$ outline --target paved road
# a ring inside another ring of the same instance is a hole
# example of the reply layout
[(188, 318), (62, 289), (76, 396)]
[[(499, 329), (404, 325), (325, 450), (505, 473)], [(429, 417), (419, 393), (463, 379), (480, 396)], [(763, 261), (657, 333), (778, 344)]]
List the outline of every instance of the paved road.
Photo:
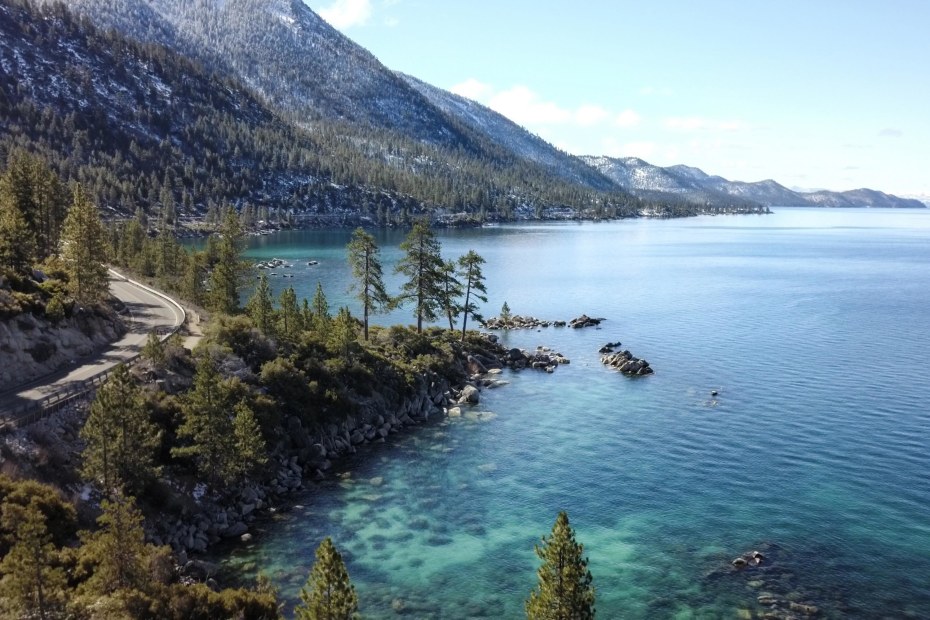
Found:
[(110, 287), (112, 294), (125, 304), (127, 312), (124, 316), (130, 328), (123, 338), (111, 344), (109, 348), (86, 358), (76, 360), (75, 364), (31, 383), (0, 394), (0, 415), (16, 410), (32, 401), (38, 401), (61, 392), (67, 392), (82, 382), (134, 356), (141, 351), (151, 331), (156, 330), (160, 334), (166, 334), (185, 320), (183, 310), (175, 303), (164, 297), (131, 282), (116, 272), (111, 271)]

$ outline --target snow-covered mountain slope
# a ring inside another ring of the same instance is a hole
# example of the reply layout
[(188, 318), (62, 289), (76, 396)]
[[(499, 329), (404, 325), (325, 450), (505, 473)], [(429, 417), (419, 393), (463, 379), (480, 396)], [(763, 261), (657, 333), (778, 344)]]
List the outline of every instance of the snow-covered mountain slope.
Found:
[(271, 105), (303, 122), (311, 122), (317, 118), (367, 124), (396, 131), (430, 143), (474, 150), (473, 136), (465, 135), (402, 79), (382, 65), (374, 56), (330, 26), (300, 0), (67, 0), (66, 6), (90, 17), (99, 26), (115, 29), (138, 40), (166, 45), (217, 70), (230, 71), (264, 97)]
[(697, 168), (684, 165), (677, 165), (663, 168), (633, 157), (623, 158), (595, 157), (587, 156), (582, 158), (587, 163), (597, 169), (635, 195), (656, 197), (658, 193), (672, 194), (693, 202), (720, 201), (727, 197), (772, 206), (874, 207), (897, 208), (919, 208), (925, 206), (920, 201), (903, 198), (868, 189), (855, 190), (844, 192), (832, 192), (824, 190), (813, 192), (800, 192), (792, 190), (771, 179), (757, 182), (731, 181), (719, 176), (712, 176)]
[(551, 173), (561, 178), (590, 188), (608, 191), (616, 188), (615, 182), (605, 176), (594, 171), (578, 158), (558, 149), (538, 136), (529, 132), (504, 116), (479, 103), (428, 84), (409, 75), (397, 74), (446, 114), (456, 119), (469, 128), (485, 136), (502, 149), (516, 156), (539, 164)]

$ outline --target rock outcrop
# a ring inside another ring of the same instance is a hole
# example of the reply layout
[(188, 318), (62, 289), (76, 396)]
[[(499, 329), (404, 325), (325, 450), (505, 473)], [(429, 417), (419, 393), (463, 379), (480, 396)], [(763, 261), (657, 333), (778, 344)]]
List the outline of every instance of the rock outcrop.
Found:
[(628, 350), (618, 352), (614, 352), (615, 347), (620, 346), (619, 342), (615, 343), (608, 343), (598, 351), (602, 353), (601, 362), (606, 365), (610, 366), (627, 375), (634, 376), (641, 376), (655, 373), (647, 361), (633, 356)]
[(606, 319), (604, 318), (596, 318), (588, 317), (585, 313), (580, 316), (568, 322), (569, 327), (577, 329), (588, 327), (597, 326)]
[(126, 328), (115, 314), (110, 311), (94, 311), (79, 309), (70, 316), (55, 323), (28, 313), (23, 313), (11, 318), (0, 320), (0, 354), (5, 362), (0, 366), (0, 391), (4, 391), (55, 371), (73, 360), (87, 356), (116, 340), (125, 333)]

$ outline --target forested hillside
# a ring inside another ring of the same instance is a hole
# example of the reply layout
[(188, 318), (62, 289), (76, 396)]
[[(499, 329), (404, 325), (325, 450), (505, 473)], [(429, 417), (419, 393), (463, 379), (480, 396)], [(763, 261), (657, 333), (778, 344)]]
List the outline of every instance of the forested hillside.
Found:
[(633, 215), (641, 206), (622, 190), (602, 192), (552, 178), (544, 168), (490, 145), (480, 154), (466, 145), (453, 148), (415, 140), (397, 132), (368, 125), (331, 120), (301, 126), (269, 106), (241, 82), (215, 72), (164, 47), (132, 41), (113, 31), (103, 32), (85, 18), (72, 16), (61, 4), (36, 10), (20, 0), (1, 0), (0, 7), (0, 117), (0, 158), (17, 148), (42, 155), (66, 182), (80, 181), (110, 215), (129, 216), (139, 209), (151, 216), (201, 215), (222, 202), (286, 211), (288, 217), (303, 214), (368, 217), (379, 223), (397, 222), (420, 213), (466, 212), (492, 219), (536, 214), (549, 207), (596, 208), (602, 213)]

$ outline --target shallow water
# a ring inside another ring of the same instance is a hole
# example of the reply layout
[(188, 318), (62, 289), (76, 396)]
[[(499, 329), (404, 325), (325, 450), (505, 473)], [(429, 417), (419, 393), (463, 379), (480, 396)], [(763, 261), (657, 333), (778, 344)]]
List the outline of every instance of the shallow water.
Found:
[[(930, 617), (930, 371), (926, 359), (930, 337), (925, 311), (930, 305), (930, 212), (779, 209), (771, 216), (706, 217), (683, 220), (510, 226), (440, 233), (445, 254), (453, 258), (473, 248), (487, 259), (488, 317), (506, 300), (515, 313), (564, 320), (583, 313), (607, 318), (600, 329), (547, 329), (503, 334), (506, 344), (523, 347), (551, 346), (573, 360), (550, 375), (529, 371), (502, 375), (511, 385), (482, 392), (482, 404), (462, 418), (445, 420), (375, 445), (338, 467), (344, 476), (309, 487), (292, 510), (262, 524), (256, 540), (224, 556), (226, 568), (248, 579), (259, 568), (271, 576), (292, 606), (321, 539), (329, 534), (345, 556), (366, 617), (465, 618), (518, 618), (535, 578), (534, 543), (551, 528), (557, 511), (566, 509), (591, 561), (599, 618), (735, 617), (739, 609), (761, 610), (755, 599), (763, 590), (820, 606), (827, 617)], [(311, 296), (319, 279), (332, 305), (350, 303), (344, 248), (348, 232), (303, 231), (254, 238), (250, 257), (280, 257), (294, 263), (271, 280), (276, 290), (292, 284), (301, 296)], [(616, 339), (655, 368), (655, 376), (628, 379), (600, 365), (598, 347)], [(731, 574), (729, 559), (771, 542), (769, 570)], [(404, 233), (387, 231), (378, 235), (388, 275)], [(376, 318), (380, 323), (411, 322), (406, 310)]]

